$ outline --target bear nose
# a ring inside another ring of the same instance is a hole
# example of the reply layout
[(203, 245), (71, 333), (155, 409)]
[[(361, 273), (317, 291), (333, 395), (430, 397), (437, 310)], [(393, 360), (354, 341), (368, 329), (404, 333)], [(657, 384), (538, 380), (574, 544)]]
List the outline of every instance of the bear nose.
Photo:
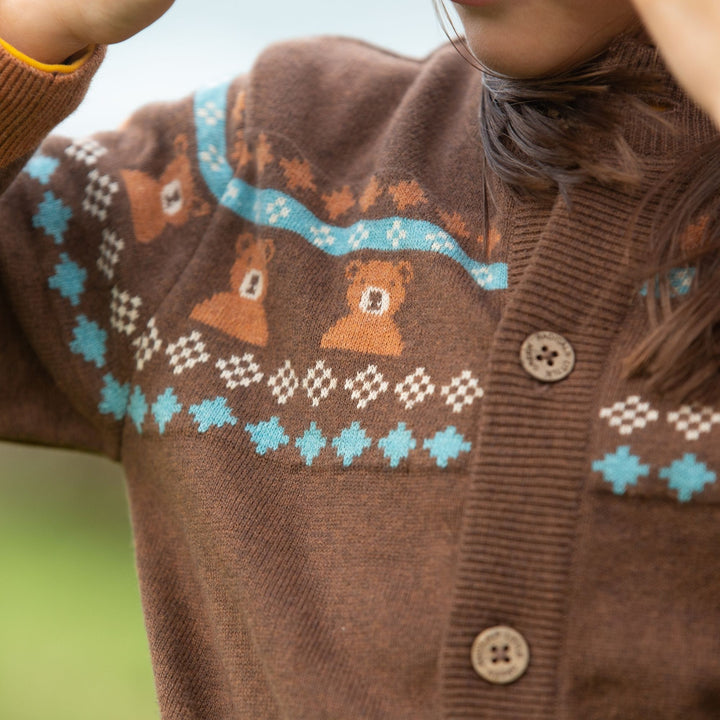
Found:
[(374, 291), (369, 293), (368, 302), (368, 310), (377, 312), (381, 310), (382, 306), (383, 294), (379, 291)]
[(182, 192), (182, 187), (179, 180), (174, 180), (163, 187), (161, 194), (161, 200), (164, 213), (169, 216), (177, 214), (182, 208), (183, 203)]
[(263, 288), (263, 278), (262, 273), (257, 270), (249, 270), (245, 276), (239, 290), (241, 297), (252, 300), (256, 299), (261, 295)]
[(390, 306), (390, 295), (385, 289), (371, 286), (365, 289), (362, 295), (360, 305), (360, 309), (365, 313), (379, 316), (385, 314), (388, 310)]

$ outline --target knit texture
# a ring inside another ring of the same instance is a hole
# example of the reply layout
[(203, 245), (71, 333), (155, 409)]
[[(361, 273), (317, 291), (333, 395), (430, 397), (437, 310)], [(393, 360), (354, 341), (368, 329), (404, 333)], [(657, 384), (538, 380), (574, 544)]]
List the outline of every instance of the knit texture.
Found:
[[(2, 56), (3, 147), (6, 176), (16, 175), (0, 200), (0, 435), (4, 438), (100, 451), (122, 463), (126, 471), (141, 588), (162, 716), (175, 719), (493, 718), (511, 720), (706, 719), (720, 713), (717, 673), (719, 607), (715, 557), (720, 537), (720, 408), (673, 406), (621, 378), (621, 361), (645, 329), (644, 299), (632, 280), (633, 263), (642, 256), (656, 207), (648, 206), (629, 247), (624, 235), (639, 198), (691, 148), (714, 137), (713, 125), (671, 84), (679, 136), (627, 119), (626, 137), (646, 166), (645, 184), (629, 194), (587, 182), (572, 192), (572, 212), (563, 201), (516, 200), (500, 185), (490, 219), (479, 211), (483, 178), (478, 123), (481, 77), (448, 46), (417, 62), (351, 40), (323, 39), (282, 44), (265, 51), (248, 75), (173, 104), (155, 104), (136, 113), (120, 131), (78, 140), (51, 137), (25, 162), (43, 132), (83, 93), (100, 55), (60, 80)], [(531, 657), (527, 674), (510, 686), (491, 685), (474, 674), (469, 651), (476, 635), (495, 625), (511, 625), (527, 639)], [(518, 353), (527, 336), (538, 331), (559, 332), (574, 348), (577, 361), (571, 376), (550, 386), (525, 372)], [(629, 38), (614, 43), (607, 61), (664, 71), (653, 49)], [(676, 269), (677, 294), (687, 291), (689, 270)]]

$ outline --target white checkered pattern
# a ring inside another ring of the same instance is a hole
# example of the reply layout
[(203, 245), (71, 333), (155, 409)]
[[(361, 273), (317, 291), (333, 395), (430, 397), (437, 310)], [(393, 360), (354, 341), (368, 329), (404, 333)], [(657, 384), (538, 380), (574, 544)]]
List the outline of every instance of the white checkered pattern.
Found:
[(413, 374), (407, 376), (403, 382), (396, 385), (395, 392), (407, 411), (421, 403), (428, 397), (434, 394), (436, 388), (432, 382), (424, 367), (418, 367)]
[(299, 379), (289, 360), (286, 360), (282, 367), (271, 377), (269, 378), (268, 385), (272, 390), (272, 394), (277, 400), (278, 404), (283, 405), (287, 404), (288, 400), (292, 398), (300, 385)]
[(255, 362), (253, 353), (246, 353), (241, 357), (233, 356), (227, 360), (223, 359), (218, 360), (215, 367), (221, 371), (220, 375), (229, 389), (235, 389), (241, 386), (246, 388), (255, 383), (259, 383), (263, 379), (264, 375), (260, 370), (260, 366)]
[(118, 237), (116, 232), (105, 228), (102, 233), (102, 242), (99, 249), (100, 254), (97, 263), (98, 269), (111, 281), (114, 277), (115, 267), (119, 260), (120, 254), (125, 247), (124, 241)]
[(621, 435), (630, 435), (637, 429), (643, 429), (651, 422), (657, 421), (659, 417), (658, 411), (652, 408), (650, 402), (643, 402), (639, 396), (630, 396), (624, 401), (618, 401), (612, 407), (601, 408), (600, 417), (607, 420), (610, 427), (617, 428)]
[(290, 215), (291, 211), (288, 205), (288, 199), (284, 197), (281, 197), (266, 205), (266, 213), (269, 225), (275, 225), (282, 219), (287, 219)]
[(170, 356), (170, 365), (173, 369), (174, 375), (180, 375), (183, 371), (193, 368), (198, 364), (206, 363), (210, 358), (210, 354), (205, 351), (205, 345), (201, 338), (201, 334), (197, 331), (193, 331), (190, 336), (186, 336), (180, 337), (177, 341), (166, 348), (166, 355)]
[(669, 412), (667, 416), (668, 422), (673, 425), (678, 432), (684, 433), (686, 440), (691, 441), (698, 440), (702, 434), (706, 434), (712, 431), (713, 426), (720, 423), (720, 412), (716, 412), (713, 407), (700, 407), (687, 405), (683, 405), (678, 411)]
[(389, 386), (375, 365), (371, 365), (364, 371), (360, 372), (353, 378), (348, 378), (345, 383), (345, 389), (351, 392), (352, 399), (357, 402), (358, 409), (365, 409), (369, 403), (377, 399), (379, 395), (386, 392)]
[(65, 154), (79, 162), (83, 163), (88, 167), (96, 164), (98, 159), (107, 153), (107, 149), (93, 139), (81, 139), (75, 141), (65, 150)]
[(88, 183), (85, 189), (85, 197), (83, 201), (83, 209), (92, 216), (101, 221), (105, 221), (107, 217), (107, 212), (112, 204), (113, 195), (119, 191), (119, 185), (108, 175), (101, 175), (97, 169), (93, 169), (88, 175)]
[(155, 318), (151, 318), (147, 325), (146, 331), (131, 343), (136, 349), (135, 357), (136, 367), (138, 371), (142, 371), (146, 365), (161, 348), (162, 344), (156, 325)]
[(142, 299), (136, 296), (132, 296), (126, 291), (121, 291), (116, 285), (111, 292), (111, 326), (117, 331), (125, 334), (129, 336), (133, 334), (137, 328), (136, 322), (139, 316), (139, 309), (142, 304)]
[(227, 163), (221, 151), (214, 145), (211, 144), (207, 146), (207, 150), (204, 150), (199, 153), (199, 158), (203, 163), (207, 164), (212, 172), (220, 172)]
[(303, 388), (305, 389), (314, 407), (317, 407), (321, 401), (327, 398), (331, 392), (335, 390), (337, 386), (337, 378), (334, 377), (331, 368), (325, 366), (324, 361), (320, 360), (316, 362), (315, 366), (309, 369), (302, 383)]
[(212, 101), (208, 101), (203, 107), (199, 108), (196, 114), (197, 119), (205, 124), (205, 125), (213, 127), (217, 125), (224, 117), (224, 112)]
[(312, 236), (311, 242), (320, 249), (333, 246), (335, 242), (335, 238), (332, 233), (333, 232), (333, 228), (327, 225), (322, 225), (321, 227), (311, 226), (310, 229), (310, 233)]
[(479, 380), (472, 376), (471, 371), (467, 370), (462, 372), (460, 376), (452, 379), (450, 385), (442, 387), (441, 392), (442, 396), (447, 398), (447, 405), (451, 406), (453, 413), (460, 413), (464, 408), (472, 405), (476, 399), (483, 397), (484, 393), (483, 389), (479, 385)]

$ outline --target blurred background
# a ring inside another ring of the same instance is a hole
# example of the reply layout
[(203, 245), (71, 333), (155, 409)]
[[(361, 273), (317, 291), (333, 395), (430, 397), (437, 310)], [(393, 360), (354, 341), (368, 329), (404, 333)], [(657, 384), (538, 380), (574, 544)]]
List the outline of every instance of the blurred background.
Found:
[[(121, 471), (110, 462), (62, 451), (18, 447), (0, 443), (0, 720), (154, 720), (158, 718), (134, 568), (132, 543)], [(216, 83), (248, 69), (261, 49), (273, 41), (306, 35), (337, 34), (359, 37), (401, 53), (421, 57), (445, 40), (433, 15), (431, 0), (365, 0), (355, 3), (332, 0), (273, 0), (272, 4), (236, 0), (178, 0), (166, 16), (140, 36), (111, 49), (82, 107), (59, 127), (59, 132), (76, 137), (118, 126), (131, 111), (148, 101), (181, 98), (196, 88)]]

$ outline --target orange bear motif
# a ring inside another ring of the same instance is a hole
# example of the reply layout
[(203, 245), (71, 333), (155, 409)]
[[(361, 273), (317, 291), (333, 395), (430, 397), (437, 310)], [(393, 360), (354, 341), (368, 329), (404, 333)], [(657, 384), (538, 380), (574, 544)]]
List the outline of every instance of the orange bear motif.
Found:
[(323, 335), (321, 342), (323, 348), (350, 350), (358, 352), (391, 356), (401, 356), (404, 346), (401, 334), (393, 317), (406, 298), (406, 285), (414, 278), (410, 262), (403, 261), (396, 263), (385, 261), (360, 262), (356, 260), (349, 263), (345, 273), (350, 283), (347, 293), (347, 301), (350, 307), (350, 313), (341, 319)]
[(264, 302), (267, 292), (268, 276), (267, 267), (275, 252), (274, 243), (270, 240), (256, 239), (252, 234), (243, 234), (238, 239), (236, 246), (236, 259), (230, 272), (230, 283), (232, 291), (219, 293), (199, 304), (192, 311), (191, 318), (217, 329), (239, 340), (263, 347), (268, 343), (268, 328), (264, 306)]
[(121, 175), (125, 185), (129, 200), (136, 239), (141, 243), (146, 244), (156, 239), (168, 224), (182, 227), (190, 218), (207, 214), (210, 208), (205, 204), (199, 204), (192, 179), (191, 161), (188, 155), (188, 143), (185, 135), (179, 135), (175, 141), (176, 157), (167, 167), (159, 179), (137, 170), (122, 170)]

